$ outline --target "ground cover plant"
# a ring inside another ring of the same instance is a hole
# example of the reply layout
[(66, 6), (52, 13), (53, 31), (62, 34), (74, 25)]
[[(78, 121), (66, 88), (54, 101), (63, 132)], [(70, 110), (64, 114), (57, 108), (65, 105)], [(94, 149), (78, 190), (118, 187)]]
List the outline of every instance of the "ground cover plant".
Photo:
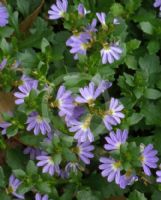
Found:
[(0, 200), (98, 200), (160, 200), (161, 192), (161, 67), (160, 63), (161, 53), (161, 0), (155, 0), (40, 0), (0, 0), (0, 125)]

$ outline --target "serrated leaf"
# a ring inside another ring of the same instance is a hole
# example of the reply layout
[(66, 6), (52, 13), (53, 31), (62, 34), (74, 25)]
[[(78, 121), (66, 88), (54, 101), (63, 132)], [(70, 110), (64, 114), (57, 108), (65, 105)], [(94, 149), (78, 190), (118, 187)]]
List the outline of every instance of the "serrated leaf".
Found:
[(27, 165), (26, 170), (29, 175), (32, 175), (37, 174), (37, 170), (38, 171), (37, 167), (33, 161), (31, 160), (30, 159)]

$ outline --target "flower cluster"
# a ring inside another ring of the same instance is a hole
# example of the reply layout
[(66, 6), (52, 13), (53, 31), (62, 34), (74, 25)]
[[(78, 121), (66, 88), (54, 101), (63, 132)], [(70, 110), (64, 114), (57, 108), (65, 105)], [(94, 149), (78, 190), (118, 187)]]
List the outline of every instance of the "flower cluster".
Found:
[[(125, 169), (124, 165), (126, 161), (130, 163), (131, 157), (129, 161), (127, 157), (126, 156), (127, 152), (130, 153), (127, 144), (127, 140), (128, 134), (127, 130), (120, 131), (122, 130), (118, 129), (117, 129), (116, 133), (112, 131), (109, 136), (105, 137), (107, 144), (104, 145), (105, 150), (107, 150), (110, 154), (112, 151), (111, 157), (101, 157), (100, 160), (101, 164), (100, 164), (99, 168), (102, 172), (101, 173), (103, 177), (107, 177), (107, 181), (110, 182), (114, 180), (116, 184), (117, 184), (121, 187), (119, 188), (125, 189), (127, 185), (131, 185), (132, 184), (136, 181), (138, 180), (137, 169), (138, 168), (142, 167), (145, 174), (146, 175), (150, 176), (151, 175), (150, 168), (157, 168), (158, 157), (156, 156), (157, 152), (157, 151), (153, 149), (153, 145), (150, 144), (145, 147), (141, 150), (141, 152), (133, 152), (134, 154), (137, 153), (136, 154), (139, 164), (136, 169), (135, 163), (131, 165), (132, 166), (128, 168), (126, 167)], [(113, 158), (113, 152), (116, 152), (114, 151), (119, 152), (119, 156), (117, 158)], [(126, 150), (125, 152), (121, 149), (126, 148), (128, 148)], [(158, 170), (157, 175), (159, 176), (160, 172)], [(159, 181), (159, 178), (156, 180)]]
[[(81, 55), (86, 55), (89, 48), (91, 48), (96, 41), (97, 34), (93, 34), (99, 31), (96, 27), (97, 25), (97, 21), (94, 17), (91, 24), (84, 27), (84, 33), (82, 30), (81, 32), (75, 31), (73, 35), (66, 41), (66, 45), (70, 47), (71, 47), (70, 53), (74, 54), (74, 59), (78, 59), (80, 54)], [(122, 52), (123, 54), (123, 49), (116, 43), (115, 42), (111, 43), (112, 42), (109, 43), (106, 41), (103, 42), (103, 47), (100, 51), (100, 52), (102, 59), (102, 64), (106, 64), (107, 63), (111, 64), (115, 61), (120, 59)], [(68, 2), (65, 0), (57, 0), (56, 3), (51, 6), (51, 10), (48, 11), (49, 17), (49, 19), (53, 19), (53, 20), (65, 17), (65, 14), (67, 11)], [(108, 26), (106, 23), (106, 14), (103, 12), (99, 13), (95, 13), (98, 19), (102, 26), (102, 28), (105, 32), (108, 30)], [(85, 17), (91, 11), (87, 11), (83, 4), (79, 4), (77, 9), (79, 15)], [(119, 24), (118, 19), (114, 18), (113, 22), (115, 25)]]

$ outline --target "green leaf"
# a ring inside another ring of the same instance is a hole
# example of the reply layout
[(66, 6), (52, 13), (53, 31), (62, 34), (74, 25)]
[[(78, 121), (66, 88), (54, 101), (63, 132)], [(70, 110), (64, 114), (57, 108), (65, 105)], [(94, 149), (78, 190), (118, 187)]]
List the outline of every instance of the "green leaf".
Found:
[(21, 179), (22, 178), (26, 176), (25, 170), (24, 172), (22, 169), (15, 169), (17, 170), (13, 170), (13, 172), (16, 177)]
[(42, 53), (45, 53), (46, 49), (46, 46), (47, 48), (50, 44), (46, 38), (43, 38), (41, 42), (41, 49)]
[(24, 156), (24, 155), (21, 150), (17, 149), (8, 149), (7, 152), (6, 156), (6, 160), (7, 164), (11, 167), (11, 169), (15, 170), (13, 169), (23, 169), (25, 164), (26, 160)]
[(133, 70), (137, 69), (137, 60), (134, 56), (130, 55), (129, 55), (125, 58), (125, 62), (128, 68), (131, 69), (135, 69)]
[(161, 96), (161, 92), (158, 90), (150, 88), (147, 88), (145, 91), (144, 96), (149, 99), (155, 99), (153, 100), (160, 98)]
[(29, 10), (30, 2), (29, 0), (28, 1), (24, 0), (17, 0), (17, 4), (18, 12), (19, 10), (22, 15), (23, 13), (23, 16), (27, 16), (29, 14)]
[(147, 73), (148, 74), (161, 72), (160, 61), (159, 62), (159, 57), (155, 55), (145, 55), (145, 56), (140, 58), (139, 60), (139, 64), (144, 73)]
[(45, 182), (41, 182), (43, 183), (38, 183), (40, 184), (36, 185), (38, 190), (42, 193), (46, 193), (47, 194), (51, 192), (51, 188), (49, 183)]
[(113, 16), (117, 16), (117, 17), (123, 14), (124, 12), (124, 7), (119, 3), (113, 3), (110, 9), (110, 10), (113, 15)]
[(0, 165), (0, 187), (4, 187), (5, 185), (5, 181), (4, 180), (5, 176), (3, 170), (3, 169)]
[(140, 46), (141, 42), (142, 41), (135, 39), (133, 39), (131, 40), (126, 43), (127, 47), (127, 51), (130, 52), (136, 49)]
[(26, 170), (29, 175), (32, 175), (37, 174), (37, 170), (38, 171), (37, 167), (33, 161), (31, 160), (30, 159), (27, 165)]
[(136, 11), (141, 5), (142, 0), (124, 0), (125, 7), (130, 13), (134, 13), (134, 11)]
[(130, 194), (127, 200), (147, 200), (147, 198), (145, 198), (144, 194), (139, 192), (139, 191), (136, 190), (131, 193)]
[(128, 118), (127, 119), (129, 125), (134, 125), (138, 123), (144, 116), (143, 114), (139, 113), (133, 113), (132, 116), (131, 116)]
[(82, 190), (83, 191), (79, 191), (77, 194), (77, 199), (80, 200), (86, 200), (84, 199), (89, 200), (99, 200), (99, 198), (94, 195), (92, 191)]
[(149, 42), (147, 48), (150, 54), (154, 54), (158, 52), (160, 48), (160, 43), (158, 41), (154, 40), (153, 40)]
[(151, 23), (149, 22), (141, 22), (140, 25), (141, 28), (144, 33), (151, 34), (153, 33), (153, 29), (154, 29)]

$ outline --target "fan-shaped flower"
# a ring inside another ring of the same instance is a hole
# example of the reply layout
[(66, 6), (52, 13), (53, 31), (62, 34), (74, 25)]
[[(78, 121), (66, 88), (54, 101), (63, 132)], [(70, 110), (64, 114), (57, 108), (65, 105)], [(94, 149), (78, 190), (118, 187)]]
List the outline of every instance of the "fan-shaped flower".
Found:
[(69, 125), (70, 128), (69, 129), (70, 132), (76, 132), (74, 136), (74, 139), (78, 140), (80, 142), (84, 142), (88, 141), (92, 142), (94, 141), (94, 137), (90, 129), (90, 126), (91, 116), (89, 116), (82, 122), (80, 122), (76, 120), (71, 121)]
[(73, 112), (74, 107), (74, 103), (73, 98), (71, 94), (71, 91), (67, 91), (64, 86), (60, 86), (60, 88), (58, 90), (55, 102), (54, 102), (50, 105), (53, 107), (57, 107), (59, 110), (59, 116), (71, 116)]
[(35, 198), (35, 200), (48, 200), (48, 195), (41, 196), (41, 194), (40, 193), (36, 193)]
[(85, 142), (83, 143), (78, 143), (77, 148), (77, 152), (80, 159), (86, 164), (90, 164), (90, 159), (94, 157), (94, 155), (91, 151), (95, 150), (94, 149), (94, 146), (90, 144), (92, 143), (88, 142)]
[(145, 174), (149, 176), (151, 175), (150, 167), (151, 168), (157, 168), (157, 163), (159, 159), (156, 155), (157, 155), (158, 152), (157, 151), (153, 149), (153, 145), (151, 144), (147, 145), (142, 151), (141, 149), (141, 160), (143, 169)]
[(124, 106), (119, 103), (118, 99), (112, 98), (111, 97), (109, 108), (105, 113), (103, 117), (103, 121), (105, 125), (108, 130), (111, 130), (113, 125), (121, 124), (120, 123), (122, 118), (124, 118), (124, 114), (121, 111), (123, 110)]
[(119, 60), (123, 51), (118, 45), (114, 44), (109, 44), (111, 45), (107, 44), (104, 44), (104, 46), (102, 50), (100, 51), (102, 59), (102, 64), (110, 63), (111, 65), (115, 60)]
[(56, 172), (59, 176), (60, 172), (60, 169), (58, 164), (55, 164), (51, 157), (47, 155), (40, 155), (42, 156), (37, 156), (36, 158), (38, 161), (37, 166), (39, 167), (43, 167), (43, 168), (42, 172), (45, 173), (49, 173), (52, 177)]
[(105, 138), (107, 142), (108, 143), (104, 145), (104, 148), (107, 150), (115, 150), (120, 149), (121, 144), (124, 144), (126, 142), (128, 135), (128, 131), (126, 130), (121, 131), (120, 129), (117, 129), (115, 134), (115, 132), (110, 132), (110, 136), (105, 137)]
[(29, 116), (27, 120), (26, 124), (28, 124), (27, 126), (27, 130), (30, 131), (33, 129), (34, 130), (34, 134), (37, 135), (40, 133), (44, 135), (47, 133), (50, 133), (51, 131), (50, 125), (49, 124), (46, 119), (45, 119), (42, 117), (36, 112), (32, 112)]
[(3, 27), (7, 25), (8, 24), (8, 20), (9, 16), (7, 9), (1, 2), (0, 5), (0, 27)]
[(56, 4), (54, 4), (51, 6), (51, 10), (48, 11), (49, 17), (49, 19), (55, 20), (56, 19), (63, 18), (65, 13), (67, 12), (68, 2), (67, 0), (56, 0)]
[(31, 81), (25, 81), (23, 82), (25, 83), (17, 88), (21, 91), (19, 92), (15, 92), (14, 95), (17, 99), (15, 101), (16, 104), (22, 104), (24, 103), (24, 99), (29, 96), (29, 95), (32, 89), (33, 90), (37, 90), (38, 85), (38, 81), (37, 80), (33, 80)]
[(21, 184), (22, 182), (14, 176), (12, 174), (9, 179), (9, 185), (7, 189), (7, 192), (12, 194), (14, 196), (19, 199), (24, 199), (24, 195), (23, 194), (19, 194), (16, 192), (18, 188)]
[(103, 12), (99, 13), (96, 13), (96, 15), (98, 19), (103, 26), (106, 26), (106, 14)]
[(89, 43), (91, 38), (91, 35), (89, 33), (83, 32), (85, 33), (81, 33), (73, 35), (66, 41), (66, 45), (70, 47), (71, 47), (70, 53), (75, 54), (74, 59), (78, 59), (78, 55), (80, 54), (82, 55), (86, 55), (87, 49), (89, 47)]
[(119, 184), (120, 179), (120, 175), (121, 165), (120, 161), (117, 161), (112, 158), (101, 157), (100, 160), (101, 164), (99, 165), (99, 169), (102, 170), (101, 174), (103, 177), (107, 177), (107, 181), (109, 182), (113, 182), (111, 181), (115, 180), (116, 184)]

